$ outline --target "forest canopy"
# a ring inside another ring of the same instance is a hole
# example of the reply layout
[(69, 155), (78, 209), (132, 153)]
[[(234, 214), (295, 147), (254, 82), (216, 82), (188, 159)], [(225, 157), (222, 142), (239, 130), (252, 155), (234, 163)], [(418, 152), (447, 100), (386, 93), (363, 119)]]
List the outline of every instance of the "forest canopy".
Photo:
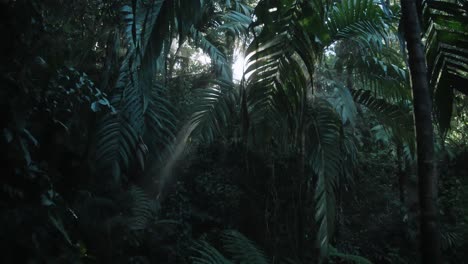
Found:
[(468, 28), (468, 0), (48, 0), (1, 0), (0, 129), (0, 232), (3, 263), (128, 263), (261, 264), (422, 263), (427, 264), (468, 263)]

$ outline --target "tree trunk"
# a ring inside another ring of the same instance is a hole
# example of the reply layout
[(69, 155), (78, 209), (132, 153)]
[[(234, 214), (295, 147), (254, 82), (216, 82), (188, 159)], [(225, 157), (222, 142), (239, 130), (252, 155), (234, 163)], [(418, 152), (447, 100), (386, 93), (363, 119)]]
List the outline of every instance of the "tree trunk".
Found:
[(413, 95), (417, 150), (420, 209), (421, 247), (421, 263), (428, 264), (441, 264), (442, 260), (440, 246), (440, 237), (438, 225), (437, 202), (437, 175), (435, 165), (432, 118), (432, 102), (429, 89), (427, 71), (424, 50), (421, 39), (421, 31), (416, 0), (401, 0), (402, 16), (409, 59), (409, 63)]

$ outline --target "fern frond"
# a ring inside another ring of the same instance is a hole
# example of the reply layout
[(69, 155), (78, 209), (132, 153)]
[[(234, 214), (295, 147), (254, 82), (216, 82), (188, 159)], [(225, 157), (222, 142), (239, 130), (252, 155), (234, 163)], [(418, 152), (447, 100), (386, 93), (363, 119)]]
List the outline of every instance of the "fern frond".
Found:
[(239, 263), (262, 264), (268, 264), (269, 262), (263, 251), (258, 248), (254, 243), (238, 231), (232, 230), (228, 230), (223, 233), (222, 239), (224, 246), (225, 250), (233, 256), (233, 260)]
[(232, 230), (227, 230), (222, 233), (221, 240), (224, 250), (232, 257), (232, 261), (224, 256), (221, 252), (204, 240), (196, 242), (192, 249), (198, 256), (192, 258), (194, 264), (230, 264), (237, 263), (260, 264), (268, 264), (269, 262), (262, 250), (258, 249), (254, 243), (238, 231)]
[(330, 255), (332, 257), (334, 257), (348, 261), (350, 261), (356, 264), (372, 264), (372, 262), (365, 258), (357, 255), (347, 254), (339, 252), (337, 249), (332, 246), (329, 247), (331, 248)]
[(128, 220), (128, 225), (130, 229), (135, 231), (142, 230), (146, 229), (151, 220), (154, 219), (154, 201), (151, 200), (145, 192), (144, 190), (136, 186), (132, 186), (129, 190), (129, 194), (132, 200), (131, 216)]
[(233, 262), (232, 262), (227, 259), (215, 248), (205, 241), (198, 241), (192, 248), (192, 250), (199, 256), (190, 258), (193, 260), (193, 264), (233, 264)]
[(462, 236), (459, 232), (446, 230), (443, 230), (441, 233), (441, 240), (442, 248), (446, 250), (447, 249), (453, 248), (459, 246), (462, 242)]

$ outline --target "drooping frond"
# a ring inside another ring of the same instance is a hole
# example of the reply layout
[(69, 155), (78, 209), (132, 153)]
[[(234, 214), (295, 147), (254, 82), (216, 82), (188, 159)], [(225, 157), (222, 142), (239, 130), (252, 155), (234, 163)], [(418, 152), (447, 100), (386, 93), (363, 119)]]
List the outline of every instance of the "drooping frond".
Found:
[(232, 230), (225, 230), (221, 236), (221, 240), (226, 256), (208, 242), (204, 240), (196, 242), (192, 249), (197, 256), (193, 257), (192, 258), (194, 264), (230, 264), (234, 263), (263, 264), (268, 264), (269, 262), (263, 251), (258, 248), (254, 243), (238, 231)]
[[(347, 41), (337, 44), (336, 49), (337, 60), (334, 66), (337, 71), (343, 73), (346, 69), (346, 73), (355, 80), (359, 82), (360, 89), (366, 89), (371, 91), (376, 95), (390, 99), (394, 101), (408, 100), (410, 96), (409, 82), (407, 70), (403, 63), (401, 56), (396, 50), (388, 46), (382, 47), (378, 53), (372, 53), (370, 48), (361, 48)], [(347, 87), (351, 89), (355, 87)]]
[(309, 116), (308, 131), (308, 137), (310, 141), (310, 146), (309, 160), (310, 166), (316, 178), (315, 202), (316, 206), (315, 217), (318, 224), (318, 243), (321, 250), (321, 255), (324, 259), (328, 256), (329, 246), (333, 230), (335, 215), (335, 193), (339, 176), (342, 171), (342, 163), (340, 149), (340, 141), (341, 121), (332, 107), (327, 101), (320, 99), (315, 99), (309, 103), (308, 116)]
[(132, 186), (129, 190), (129, 194), (132, 200), (131, 207), (131, 211), (132, 211), (131, 215), (128, 220), (128, 225), (131, 230), (142, 230), (146, 229), (151, 220), (154, 219), (155, 208), (154, 203), (145, 192), (144, 190), (136, 186)]
[[(265, 116), (264, 113), (274, 111), (273, 97), (276, 90), (280, 61), (285, 57), (290, 55), (285, 44), (289, 40), (285, 34), (279, 34), (273, 39), (265, 43), (254, 42), (246, 52), (253, 52), (248, 56), (249, 64), (245, 74), (250, 74), (247, 86), (249, 106), (251, 112), (260, 116)], [(253, 121), (257, 120), (257, 116), (253, 116)], [(259, 49), (255, 46), (252, 45), (259, 45)]]
[(443, 230), (441, 233), (441, 240), (442, 248), (446, 250), (447, 249), (454, 248), (460, 245), (462, 240), (462, 234), (456, 231)]
[(300, 21), (306, 31), (314, 36), (314, 44), (321, 48), (326, 47), (337, 41), (344, 40), (348, 40), (354, 42), (362, 48), (368, 47), (376, 51), (384, 44), (387, 38), (386, 28), (386, 24), (384, 23), (382, 9), (373, 0), (347, 0), (341, 1), (336, 4), (331, 1), (321, 0), (315, 0), (311, 1), (306, 1), (304, 7), (304, 18)]
[(339, 252), (337, 249), (331, 246), (330, 256), (345, 260), (357, 264), (371, 264), (373, 263), (369, 260), (361, 256), (351, 254), (347, 254)]
[(232, 259), (238, 263), (264, 264), (268, 264), (269, 262), (263, 251), (258, 248), (252, 241), (239, 232), (234, 230), (228, 230), (223, 233), (222, 240), (224, 245), (224, 249), (231, 255), (232, 255)]
[(249, 27), (252, 22), (250, 15), (241, 13), (236, 11), (231, 11), (227, 13), (222, 15), (221, 18), (224, 22), (218, 29), (227, 31), (234, 35), (239, 36), (244, 36), (248, 35)]
[[(318, 234), (318, 243), (321, 250), (321, 258), (328, 257), (328, 248), (333, 232), (335, 208), (335, 192), (341, 175), (349, 175), (350, 170), (345, 167), (354, 165), (356, 151), (352, 134), (343, 130), (343, 125), (337, 113), (329, 103), (317, 97), (313, 88), (314, 73), (319, 60), (327, 47), (337, 41), (353, 41), (359, 48), (370, 50), (375, 53), (380, 50), (387, 39), (381, 8), (371, 0), (345, 0), (336, 4), (329, 1), (314, 0), (312, 1), (293, 1), (286, 5), (268, 1), (260, 1), (255, 11), (257, 18), (253, 25), (261, 29), (247, 50), (249, 63), (245, 73), (248, 77), (247, 83), (249, 114), (253, 125), (257, 128), (267, 122), (273, 134), (280, 132), (291, 135), (289, 139), (294, 143), (301, 128), (306, 127), (309, 166), (316, 180), (315, 200), (316, 204), (316, 221), (319, 227)], [(309, 101), (310, 94), (315, 98)]]
[(208, 87), (200, 88), (196, 90), (194, 102), (191, 108), (193, 113), (189, 120), (189, 128), (192, 132), (192, 135), (200, 137), (208, 142), (212, 142), (230, 122), (234, 116), (236, 111), (236, 105), (238, 102), (238, 96), (233, 84), (227, 81), (211, 81)]
[[(146, 44), (147, 38), (142, 32), (150, 31), (152, 27), (151, 23), (157, 18), (161, 5), (153, 4), (151, 10), (141, 11), (137, 13), (136, 4), (133, 8), (126, 6), (121, 10), (127, 23), (124, 31), (125, 39), (128, 49), (120, 69), (118, 79), (112, 91), (111, 103), (116, 109), (118, 113), (105, 115), (100, 122), (100, 125), (97, 132), (97, 145), (96, 156), (98, 163), (102, 171), (112, 169), (112, 173), (114, 177), (119, 177), (121, 168), (126, 169), (132, 161), (133, 154), (136, 150), (136, 145), (139, 137), (143, 136), (145, 124), (145, 113), (148, 102), (145, 96), (151, 88), (142, 85), (146, 80), (140, 81), (138, 69), (141, 65), (142, 51), (146, 49)], [(153, 21), (147, 21), (147, 16)]]
[(176, 118), (173, 113), (173, 108), (171, 104), (167, 98), (166, 92), (167, 92), (163, 84), (159, 82), (155, 82), (154, 85), (155, 86), (152, 90), (149, 96), (148, 105), (145, 116), (146, 120), (146, 132), (152, 135), (152, 143), (151, 140), (149, 146), (165, 146), (169, 145), (172, 141), (174, 137), (174, 131), (176, 131)]
[(191, 257), (193, 264), (234, 264), (230, 260), (226, 259), (219, 251), (207, 242), (205, 241), (198, 241), (192, 248), (192, 249), (198, 256)]
[(304, 117), (300, 113), (304, 107), (304, 99), (308, 90), (311, 90), (315, 56), (309, 35), (305, 34), (300, 23), (296, 18), (301, 16), (301, 10), (294, 5), (283, 11), (257, 14), (260, 19), (255, 23), (265, 23), (261, 32), (253, 41), (247, 50), (248, 67), (244, 73), (248, 76), (247, 85), (247, 99), (253, 125), (263, 122), (275, 123), (275, 115), (279, 113), (286, 115), (289, 125), (290, 131), (297, 130)]
[(234, 264), (230, 260), (226, 259), (219, 251), (207, 242), (205, 241), (200, 241), (195, 244), (192, 248), (192, 250), (199, 256), (193, 257), (192, 258), (193, 264)]
[[(306, 91), (312, 90), (310, 84), (317, 62), (326, 47), (336, 41), (346, 40), (354, 42), (367, 49), (377, 47), (381, 47), (386, 40), (385, 26), (379, 6), (372, 1), (366, 0), (341, 1), (338, 8), (328, 1), (316, 0), (314, 1), (293, 1), (290, 6), (277, 7), (276, 11), (264, 11), (269, 9), (264, 6), (272, 7), (268, 1), (261, 1), (256, 9), (257, 20), (254, 24), (263, 26), (261, 33), (255, 38), (248, 50), (249, 65), (245, 73), (249, 75), (248, 84), (249, 97), (252, 113), (256, 113), (255, 108), (259, 108), (263, 110), (272, 112), (276, 106), (273, 99), (280, 89), (293, 89), (305, 96)], [(287, 74), (282, 74), (286, 68)], [(356, 7), (360, 12), (355, 11)]]
[(426, 41), (426, 53), (428, 72), (431, 77), (430, 82), (434, 95), (434, 106), (440, 130), (444, 135), (450, 127), (450, 121), (452, 116), (454, 95), (454, 90), (468, 95), (468, 10), (467, 8), (468, 4), (466, 0), (448, 1), (439, 0), (441, 1), (424, 1), (423, 19)]
[(337, 112), (340, 116), (340, 118), (345, 125), (348, 124), (353, 127), (355, 127), (357, 114), (357, 110), (355, 102), (351, 93), (349, 89), (340, 83), (333, 80), (326, 80), (328, 81), (324, 84), (328, 86), (327, 88), (333, 91), (330, 95), (326, 97), (328, 101), (332, 104)]
[(356, 166), (358, 162), (358, 158), (357, 157), (358, 153), (357, 140), (354, 133), (354, 129), (350, 126), (344, 126), (342, 134), (342, 142), (341, 151), (343, 156), (342, 159), (342, 170), (340, 180), (340, 186), (342, 182), (347, 183), (353, 183), (354, 181), (353, 175), (353, 171)]
[[(113, 168), (115, 177), (119, 177), (121, 166), (127, 168), (131, 159), (129, 158), (136, 149), (138, 138), (142, 134), (144, 127), (144, 123), (143, 102), (138, 90), (130, 83), (128, 75), (121, 75), (117, 83), (116, 89), (121, 90), (119, 94), (114, 94), (111, 98), (110, 102), (116, 109), (118, 113), (112, 114), (106, 114), (101, 121), (97, 131), (97, 143), (96, 158), (102, 169), (107, 169)], [(124, 89), (127, 92), (123, 93)]]
[(131, 6), (123, 6), (122, 11), (124, 23), (123, 36), (122, 40), (126, 49), (126, 53), (121, 64), (116, 83), (111, 90), (111, 105), (116, 109), (116, 113), (104, 115), (100, 121), (97, 133), (96, 156), (99, 170), (104, 173), (111, 174), (115, 179), (119, 178), (122, 170), (126, 170), (134, 160), (137, 144), (144, 145), (143, 139), (148, 127), (160, 134), (164, 134), (159, 142), (154, 142), (150, 147), (166, 144), (172, 136), (172, 132), (170, 128), (174, 126), (174, 121), (170, 114), (171, 110), (163, 97), (161, 85), (156, 83), (156, 74), (165, 71), (164, 60), (162, 54), (168, 52), (171, 38), (176, 31), (181, 39), (188, 34), (190, 29), (199, 17), (197, 10), (201, 9), (203, 1), (152, 1), (148, 3), (138, 0), (133, 0)]
[(412, 146), (414, 142), (413, 118), (411, 114), (411, 109), (402, 103), (398, 105), (390, 103), (383, 99), (373, 96), (372, 92), (365, 90), (352, 90), (351, 92), (356, 102), (370, 109), (380, 122), (382, 124), (388, 129), (392, 130), (392, 133), (404, 142)]
[(339, 2), (336, 6), (330, 9), (330, 13), (328, 19), (327, 24), (331, 37), (333, 41), (344, 39), (352, 41), (358, 44), (362, 48), (368, 47), (375, 48), (373, 47), (381, 48), (387, 38), (387, 34), (386, 31), (387, 27), (383, 20), (383, 13), (381, 8), (372, 0), (345, 0)]
[(192, 39), (195, 41), (196, 45), (200, 47), (205, 53), (209, 55), (213, 62), (216, 68), (217, 72), (221, 79), (229, 80), (232, 75), (231, 69), (227, 62), (226, 57), (218, 48), (209, 41), (205, 37), (202, 32), (198, 31), (195, 27), (191, 27), (190, 31)]
[(226, 5), (229, 9), (230, 8), (235, 11), (243, 14), (249, 16), (252, 14), (253, 8), (249, 5), (247, 4), (245, 0), (238, 0), (230, 1), (232, 0), (228, 0), (226, 1)]

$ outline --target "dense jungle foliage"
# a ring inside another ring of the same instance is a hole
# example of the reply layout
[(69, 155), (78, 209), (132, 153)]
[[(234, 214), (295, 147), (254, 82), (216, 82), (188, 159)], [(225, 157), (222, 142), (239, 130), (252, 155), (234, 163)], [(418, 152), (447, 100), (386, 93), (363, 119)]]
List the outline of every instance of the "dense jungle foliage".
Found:
[(468, 0), (208, 0), (0, 0), (1, 63), (0, 68), (0, 223), (1, 263), (177, 263), (213, 264), (390, 263), (468, 263)]

